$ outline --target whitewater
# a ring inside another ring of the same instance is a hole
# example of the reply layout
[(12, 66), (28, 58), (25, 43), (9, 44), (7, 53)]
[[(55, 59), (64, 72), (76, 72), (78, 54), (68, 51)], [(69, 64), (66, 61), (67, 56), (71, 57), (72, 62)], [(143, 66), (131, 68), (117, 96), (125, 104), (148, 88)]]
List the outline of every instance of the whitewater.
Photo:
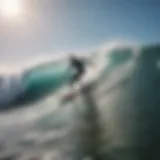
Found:
[[(0, 159), (10, 157), (14, 159), (29, 159), (33, 158), (42, 159), (82, 159), (87, 158), (85, 146), (87, 146), (87, 142), (80, 143), (83, 139), (82, 133), (87, 123), (84, 119), (84, 115), (89, 112), (87, 108), (90, 104), (85, 100), (84, 95), (80, 94), (72, 101), (65, 104), (61, 104), (61, 99), (66, 88), (74, 72), (70, 67), (68, 61), (68, 54), (53, 59), (49, 58), (43, 62), (37, 63), (23, 67), (20, 71), (12, 73), (6, 73), (1, 75), (0, 80)], [(94, 86), (91, 90), (90, 94), (95, 105), (103, 127), (104, 149), (108, 156), (118, 160), (123, 159), (130, 160), (135, 158), (136, 154), (134, 148), (144, 143), (136, 133), (138, 127), (145, 131), (150, 129), (150, 125), (148, 126), (148, 121), (145, 122), (147, 116), (140, 111), (145, 110), (146, 114), (150, 115), (150, 121), (156, 124), (154, 119), (158, 111), (156, 106), (159, 102), (155, 94), (148, 96), (154, 89), (159, 91), (159, 71), (159, 60), (158, 62), (160, 46), (140, 46), (121, 44), (111, 44), (95, 53), (87, 54), (86, 58), (94, 63), (95, 68), (89, 68), (84, 79), (84, 83), (94, 82)], [(142, 117), (142, 124), (138, 118), (141, 115)], [(146, 136), (149, 140), (151, 136), (149, 133)], [(148, 98), (148, 104), (143, 100)], [(153, 83), (158, 84), (155, 89)], [(151, 102), (151, 96), (154, 100), (153, 104)], [(149, 107), (153, 105), (152, 110)], [(141, 127), (145, 124), (146, 127)]]

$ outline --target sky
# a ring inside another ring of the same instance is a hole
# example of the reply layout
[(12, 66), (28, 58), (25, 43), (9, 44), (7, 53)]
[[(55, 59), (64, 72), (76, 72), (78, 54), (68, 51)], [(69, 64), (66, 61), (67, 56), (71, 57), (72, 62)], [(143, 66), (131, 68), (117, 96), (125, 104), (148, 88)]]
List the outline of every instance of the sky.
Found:
[(1, 62), (13, 61), (18, 62), (24, 59), (34, 58), (43, 55), (61, 54), (63, 52), (89, 52), (94, 51), (102, 45), (114, 40), (121, 39), (125, 41), (133, 41), (139, 43), (156, 43), (160, 42), (160, 0), (21, 0), (21, 11), (17, 17), (4, 15), (1, 11), (4, 6), (0, 6), (0, 56)]

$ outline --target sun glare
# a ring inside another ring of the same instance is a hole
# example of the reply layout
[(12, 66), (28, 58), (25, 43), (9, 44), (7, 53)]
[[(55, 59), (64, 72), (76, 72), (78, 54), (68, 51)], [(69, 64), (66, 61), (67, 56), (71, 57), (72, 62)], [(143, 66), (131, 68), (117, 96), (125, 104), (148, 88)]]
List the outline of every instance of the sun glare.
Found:
[(0, 11), (2, 15), (2, 16), (11, 18), (12, 17), (17, 17), (21, 15), (22, 11), (22, 0), (0, 0)]

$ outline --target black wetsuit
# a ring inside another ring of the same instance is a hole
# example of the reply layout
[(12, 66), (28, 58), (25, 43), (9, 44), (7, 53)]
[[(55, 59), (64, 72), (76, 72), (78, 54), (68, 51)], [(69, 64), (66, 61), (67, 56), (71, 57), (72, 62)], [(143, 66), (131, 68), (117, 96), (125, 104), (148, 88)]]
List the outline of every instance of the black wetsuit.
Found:
[(85, 65), (83, 60), (76, 58), (71, 58), (70, 63), (72, 67), (72, 68), (76, 69), (76, 72), (73, 76), (71, 80), (71, 84), (72, 84), (79, 80), (84, 73), (85, 71)]

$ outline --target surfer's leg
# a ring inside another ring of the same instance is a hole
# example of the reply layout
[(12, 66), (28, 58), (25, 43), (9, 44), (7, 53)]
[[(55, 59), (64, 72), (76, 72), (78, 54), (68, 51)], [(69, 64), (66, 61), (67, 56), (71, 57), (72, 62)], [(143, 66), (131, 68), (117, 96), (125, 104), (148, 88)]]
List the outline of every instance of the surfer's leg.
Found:
[(77, 80), (76, 80), (78, 83), (78, 88), (80, 89), (83, 85), (82, 78), (85, 72), (84, 70), (80, 70), (78, 76), (77, 75)]
[(71, 87), (75, 82), (77, 82), (79, 78), (79, 73), (75, 73), (75, 76), (74, 74), (71, 80), (70, 83)]
[(83, 70), (79, 70), (79, 71), (75, 73), (70, 82), (71, 87), (74, 89), (73, 85), (77, 82), (78, 82), (80, 87), (81, 87), (81, 79), (84, 73), (84, 71)]

